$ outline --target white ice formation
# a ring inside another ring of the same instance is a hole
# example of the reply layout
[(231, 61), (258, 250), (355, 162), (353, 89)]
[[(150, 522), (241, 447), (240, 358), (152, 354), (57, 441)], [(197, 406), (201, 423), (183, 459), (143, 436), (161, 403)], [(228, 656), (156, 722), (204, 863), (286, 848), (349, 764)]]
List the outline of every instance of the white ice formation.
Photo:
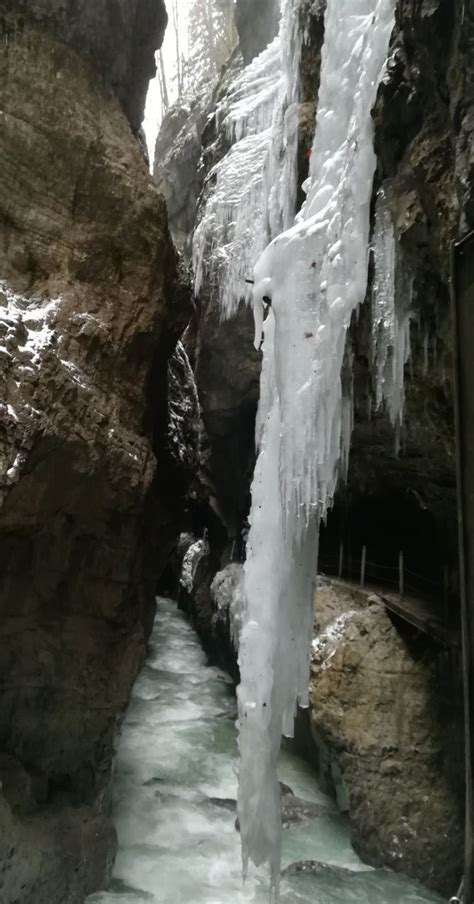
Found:
[(257, 427), (260, 449), (252, 489), (251, 525), (245, 569), (246, 614), (240, 640), (239, 739), (241, 762), (238, 806), (245, 871), (249, 860), (270, 863), (273, 887), (277, 890), (280, 862), (280, 799), (276, 762), (282, 734), (292, 735), (296, 702), (307, 706), (309, 653), (312, 635), (312, 580), (316, 571), (318, 524), (330, 505), (335, 488), (349, 413), (344, 410), (341, 377), (346, 335), (352, 314), (366, 296), (369, 248), (370, 202), (376, 161), (373, 146), (372, 110), (385, 61), (394, 19), (395, 0), (327, 0), (318, 112), (305, 205), (293, 226), (282, 233), (265, 249), (255, 268), (254, 300), (257, 344), (263, 323), (263, 296), (272, 300), (265, 327), (261, 401)]
[(397, 432), (402, 422), (404, 401), (404, 370), (410, 353), (410, 315), (413, 280), (402, 265), (391, 214), (384, 187), (378, 191), (375, 212), (375, 222), (373, 239), (374, 277), (372, 297), (372, 346), (376, 388), (376, 405), (378, 409), (385, 403), (392, 423)]
[(196, 295), (200, 290), (205, 275), (207, 283), (215, 286), (219, 294), (223, 320), (233, 315), (242, 299), (252, 301), (251, 287), (244, 281), (250, 277), (257, 259), (272, 239), (293, 223), (296, 192), (296, 161), (298, 130), (298, 76), (302, 36), (299, 29), (299, 0), (282, 0), (281, 25), (279, 35), (232, 83), (217, 112), (217, 118), (232, 145), (229, 151), (213, 168), (208, 177), (208, 184), (212, 185), (193, 239), (193, 255)]

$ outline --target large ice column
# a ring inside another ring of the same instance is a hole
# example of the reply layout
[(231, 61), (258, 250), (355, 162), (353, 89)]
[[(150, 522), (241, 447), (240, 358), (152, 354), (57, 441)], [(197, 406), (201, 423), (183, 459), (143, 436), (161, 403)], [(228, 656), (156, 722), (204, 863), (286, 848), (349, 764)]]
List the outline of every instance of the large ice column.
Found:
[(312, 631), (312, 579), (316, 571), (318, 523), (333, 499), (342, 447), (347, 445), (341, 378), (346, 334), (353, 310), (364, 300), (367, 286), (370, 204), (375, 164), (371, 111), (383, 70), (394, 19), (395, 0), (327, 0), (318, 111), (307, 198), (294, 226), (280, 235), (264, 251), (255, 268), (254, 299), (257, 323), (261, 316), (263, 295), (272, 301), (265, 327), (261, 409), (259, 415), (260, 451), (252, 488), (251, 526), (245, 574), (247, 610), (240, 643), (241, 684), (238, 691), (241, 763), (238, 804), (244, 863), (270, 861), (273, 886), (278, 884), (280, 853), (279, 789), (275, 767), (282, 733), (292, 734), (296, 703), (307, 704), (309, 650)]
[(382, 186), (377, 195), (373, 241), (374, 275), (372, 298), (372, 340), (376, 390), (376, 405), (378, 409), (385, 401), (391, 421), (397, 432), (402, 422), (404, 402), (404, 371), (410, 352), (409, 339), (411, 304), (413, 281), (406, 268), (402, 266), (401, 253), (397, 246), (395, 230), (385, 190)]
[(193, 240), (193, 256), (196, 295), (204, 281), (218, 288), (223, 320), (233, 315), (242, 299), (251, 301), (251, 290), (245, 281), (268, 242), (293, 222), (295, 208), (298, 123), (297, 108), (298, 74), (301, 44), (298, 9), (300, 0), (282, 0), (279, 35), (233, 82), (223, 100), (217, 116), (232, 143), (229, 151), (214, 167), (208, 176), (209, 190)]

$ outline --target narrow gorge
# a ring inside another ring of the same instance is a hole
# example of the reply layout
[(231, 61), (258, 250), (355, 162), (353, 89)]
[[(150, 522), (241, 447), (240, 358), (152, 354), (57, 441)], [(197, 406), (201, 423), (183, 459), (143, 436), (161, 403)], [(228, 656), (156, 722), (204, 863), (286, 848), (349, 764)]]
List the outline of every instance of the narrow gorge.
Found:
[(272, 900), (326, 904), (474, 903), (470, 790), (471, 629), (472, 389), (469, 381), (474, 213), (474, 2), (468, 0), (167, 0), (0, 0), (0, 726), (0, 904), (234, 904)]

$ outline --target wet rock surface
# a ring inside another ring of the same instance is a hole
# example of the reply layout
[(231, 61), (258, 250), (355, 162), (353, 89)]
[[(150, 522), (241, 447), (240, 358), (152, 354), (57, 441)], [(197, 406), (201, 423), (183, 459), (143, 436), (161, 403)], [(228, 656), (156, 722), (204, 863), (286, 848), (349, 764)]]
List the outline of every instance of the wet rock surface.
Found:
[(177, 588), (177, 596), (179, 607), (187, 613), (204, 646), (211, 662), (219, 665), (229, 673), (237, 683), (239, 679), (236, 645), (239, 629), (239, 608), (241, 601), (238, 591), (242, 575), (242, 564), (231, 563), (224, 569), (216, 573), (218, 561), (210, 546), (206, 535), (202, 540), (190, 534), (182, 534), (172, 558), (172, 570)]
[[(293, 827), (306, 824), (312, 820), (322, 816), (338, 816), (339, 812), (336, 808), (332, 809), (326, 806), (306, 800), (300, 797), (296, 796), (290, 787), (280, 781), (281, 799), (281, 816), (283, 829), (290, 829)], [(219, 799), (211, 799), (215, 805), (224, 807), (231, 810), (237, 808), (237, 802)], [(296, 871), (300, 864), (295, 864), (295, 870), (289, 867), (282, 873)], [(241, 830), (238, 817), (235, 823), (236, 831)], [(322, 868), (323, 864), (318, 865)]]
[(51, 901), (69, 902), (73, 904), (82, 904), (85, 895), (95, 891), (111, 873), (117, 846), (115, 831), (109, 819), (90, 807), (57, 806), (48, 808), (47, 813), (22, 813), (16, 808), (11, 808), (3, 797), (0, 801), (0, 842), (2, 850), (2, 868), (0, 882), (0, 893), (2, 901), (29, 904)]
[(239, 680), (237, 657), (245, 600), (243, 582), (243, 564), (236, 562), (232, 562), (216, 574), (212, 582), (210, 590), (213, 607), (212, 625), (213, 633), (226, 661), (226, 666), (237, 680)]
[(354, 873), (354, 871), (343, 867), (339, 867), (313, 860), (297, 861), (291, 864), (282, 871), (282, 876), (295, 875), (313, 875), (326, 877), (332, 881), (337, 880), (347, 882), (348, 879), (365, 871), (361, 870)]
[(261, 354), (252, 348), (253, 318), (250, 309), (243, 303), (229, 322), (222, 322), (219, 301), (214, 295), (200, 298), (198, 339), (195, 356), (195, 371), (206, 438), (202, 459), (203, 480), (208, 488), (213, 507), (224, 525), (230, 542), (237, 540), (249, 506), (249, 488), (255, 460), (254, 426), (258, 401)]

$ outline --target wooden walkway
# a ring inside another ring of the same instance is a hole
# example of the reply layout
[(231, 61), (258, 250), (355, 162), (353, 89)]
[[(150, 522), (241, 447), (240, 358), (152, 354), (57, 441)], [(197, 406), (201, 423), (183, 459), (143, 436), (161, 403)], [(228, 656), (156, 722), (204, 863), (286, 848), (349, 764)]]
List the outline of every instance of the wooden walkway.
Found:
[(446, 625), (444, 621), (437, 616), (430, 604), (419, 599), (408, 597), (401, 597), (395, 593), (379, 592), (375, 591), (389, 611), (413, 626), (421, 632), (427, 634), (435, 640), (453, 649), (460, 649), (461, 645), (460, 632), (454, 628)]
[(335, 587), (339, 584), (343, 588), (348, 588), (368, 596), (373, 595), (378, 597), (387, 610), (410, 625), (439, 643), (451, 649), (461, 651), (461, 635), (460, 630), (446, 624), (430, 603), (419, 598), (409, 595), (400, 596), (397, 592), (388, 590), (372, 582), (366, 584), (362, 587), (358, 582), (336, 577), (325, 575)]

